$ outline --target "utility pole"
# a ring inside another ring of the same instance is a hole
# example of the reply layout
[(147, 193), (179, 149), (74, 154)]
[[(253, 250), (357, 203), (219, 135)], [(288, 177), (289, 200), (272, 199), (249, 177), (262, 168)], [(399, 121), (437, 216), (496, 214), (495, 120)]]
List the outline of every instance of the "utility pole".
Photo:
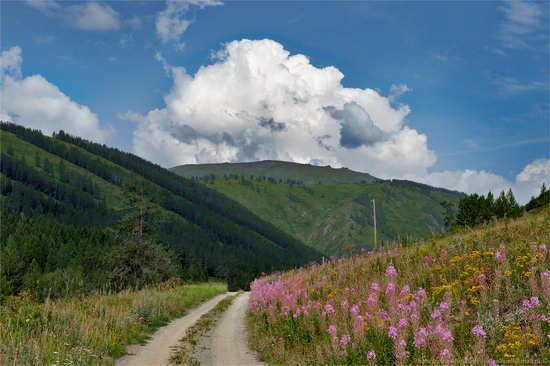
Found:
[(375, 199), (372, 199), (373, 216), (374, 230), (374, 245), (375, 251), (377, 248), (377, 234), (376, 215), (376, 206)]

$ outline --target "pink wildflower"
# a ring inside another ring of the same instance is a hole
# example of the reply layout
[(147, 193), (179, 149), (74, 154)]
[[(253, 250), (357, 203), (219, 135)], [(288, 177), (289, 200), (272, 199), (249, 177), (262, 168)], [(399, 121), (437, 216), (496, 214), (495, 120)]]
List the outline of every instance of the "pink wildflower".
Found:
[(435, 309), (432, 313), (431, 315), (431, 319), (434, 320), (441, 318), (441, 311), (439, 309)]
[(408, 324), (407, 320), (405, 318), (401, 318), (398, 324), (398, 327), (401, 328), (405, 328)]
[(388, 329), (388, 336), (392, 339), (396, 339), (398, 335), (398, 333), (397, 328), (396, 328), (392, 326)]
[(336, 334), (337, 330), (337, 329), (336, 325), (330, 325), (327, 330), (329, 334), (334, 335)]
[(367, 358), (371, 361), (376, 359), (376, 354), (374, 350), (370, 350), (367, 354)]
[(326, 304), (325, 307), (325, 314), (333, 314), (335, 312), (333, 306), (330, 304)]
[(379, 311), (379, 315), (383, 320), (387, 320), (389, 319), (388, 314), (384, 309), (380, 309)]
[(539, 251), (545, 255), (546, 255), (548, 251), (547, 247), (545, 243), (541, 243), (539, 246)]
[(450, 351), (446, 348), (444, 349), (440, 352), (440, 356), (443, 358), (449, 358), (451, 354), (450, 355)]
[(478, 338), (486, 338), (486, 333), (481, 325), (476, 325), (472, 330), (473, 335)]
[(373, 282), (371, 285), (371, 290), (374, 291), (378, 291), (380, 290), (380, 286), (377, 282)]
[(390, 264), (387, 268), (386, 271), (386, 276), (390, 278), (395, 278), (397, 275), (397, 273), (394, 266)]
[(497, 362), (493, 359), (490, 359), (489, 364), (489, 366), (497, 366)]
[(495, 260), (498, 262), (502, 262), (504, 258), (503, 254), (501, 253), (503, 252), (497, 251), (495, 254)]
[(354, 305), (351, 309), (350, 311), (352, 315), (356, 317), (359, 314), (360, 310), (358, 305)]
[(344, 334), (340, 339), (340, 344), (344, 347), (348, 345), (350, 343), (351, 339), (350, 335), (348, 334)]
[(426, 328), (422, 327), (415, 334), (413, 343), (415, 347), (420, 348), (424, 347), (426, 344), (426, 339), (428, 335), (428, 332)]
[(389, 282), (387, 286), (385, 292), (387, 294), (393, 294), (395, 292), (395, 288), (396, 288), (394, 283), (393, 282)]

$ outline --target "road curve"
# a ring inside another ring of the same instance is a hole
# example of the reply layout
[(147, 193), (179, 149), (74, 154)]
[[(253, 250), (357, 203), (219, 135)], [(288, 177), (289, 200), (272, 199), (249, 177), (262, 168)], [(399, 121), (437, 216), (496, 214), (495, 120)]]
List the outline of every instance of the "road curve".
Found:
[(247, 334), (245, 322), (245, 318), (250, 294), (247, 292), (237, 297), (226, 311), (220, 317), (211, 333), (211, 341), (209, 355), (208, 359), (204, 359), (200, 360), (202, 365), (266, 365), (259, 361), (253, 352), (249, 349), (247, 339)]
[(185, 335), (187, 329), (195, 323), (203, 315), (209, 311), (220, 301), (226, 297), (235, 293), (225, 293), (215, 297), (190, 310), (186, 315), (171, 322), (166, 326), (159, 328), (145, 345), (133, 345), (128, 347), (129, 354), (116, 361), (116, 365), (121, 366), (125, 366), (129, 365), (136, 366), (145, 366), (168, 365), (169, 359), (172, 352), (172, 347), (177, 346), (179, 342)]

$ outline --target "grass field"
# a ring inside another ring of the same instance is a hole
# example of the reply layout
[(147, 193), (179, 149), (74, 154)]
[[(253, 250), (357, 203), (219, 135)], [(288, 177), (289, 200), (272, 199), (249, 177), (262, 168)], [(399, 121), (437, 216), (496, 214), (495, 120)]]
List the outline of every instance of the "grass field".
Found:
[(126, 291), (116, 294), (101, 294), (79, 298), (74, 298), (39, 304), (30, 303), (23, 293), (20, 297), (9, 297), (0, 308), (0, 365), (97, 365), (113, 364), (115, 359), (125, 354), (125, 344), (141, 343), (157, 328), (165, 324), (171, 319), (182, 316), (188, 309), (213, 296), (226, 292), (226, 284), (215, 282), (182, 285), (176, 281), (140, 291)]
[(270, 364), (484, 364), (506, 363), (527, 364), (542, 364), (550, 360), (550, 259), (546, 242), (550, 236), (550, 210), (546, 207), (538, 213), (512, 221), (507, 221), (406, 247), (400, 247), (349, 259), (336, 260), (256, 280), (251, 287), (249, 326), (253, 348)]

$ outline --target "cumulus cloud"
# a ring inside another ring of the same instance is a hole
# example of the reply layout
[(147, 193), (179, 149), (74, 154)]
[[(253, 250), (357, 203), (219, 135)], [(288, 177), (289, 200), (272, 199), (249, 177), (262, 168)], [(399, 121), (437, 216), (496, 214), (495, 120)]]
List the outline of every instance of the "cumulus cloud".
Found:
[(410, 110), (407, 105), (392, 106), (389, 98), (372, 89), (345, 88), (341, 83), (344, 76), (336, 67), (316, 68), (304, 54), (292, 55), (277, 42), (268, 39), (232, 41), (216, 54), (212, 64), (200, 68), (195, 75), (188, 75), (184, 68), (169, 66), (159, 54), (155, 57), (173, 77), (174, 86), (165, 99), (166, 107), (152, 111), (144, 116), (131, 115), (140, 123), (134, 133), (134, 151), (138, 154), (166, 166), (190, 163), (232, 162), (271, 159), (346, 167), (371, 173), (380, 177), (402, 177), (408, 174), (425, 174), (436, 159), (435, 154), (428, 149), (426, 136), (406, 126), (406, 118)]
[(106, 4), (102, 4), (94, 2), (88, 2), (83, 4), (73, 5), (67, 8), (67, 12), (71, 23), (74, 27), (84, 30), (97, 31), (106, 31), (119, 29), (120, 25), (119, 14), (110, 6)]
[[(58, 1), (52, 0), (24, 0), (28, 5), (42, 12), (48, 16), (61, 19), (70, 25), (81, 30), (94, 31), (107, 31), (119, 29), (121, 25), (119, 14), (109, 5), (92, 1), (84, 3), (67, 6), (62, 6)], [(129, 23), (131, 27), (135, 23)]]
[(171, 42), (175, 45), (176, 49), (184, 49), (184, 43), (181, 38), (183, 34), (194, 20), (187, 17), (191, 7), (198, 7), (201, 9), (205, 7), (222, 5), (223, 3), (217, 0), (168, 0), (165, 9), (158, 13), (156, 21), (156, 28), (157, 34), (163, 43), (167, 43)]
[(489, 172), (483, 171), (466, 170), (462, 171), (448, 171), (432, 173), (418, 179), (428, 184), (469, 193), (474, 193), (485, 194), (491, 191), (498, 194), (502, 190), (512, 189), (517, 199), (521, 204), (525, 204), (533, 196), (537, 195), (543, 183), (550, 184), (550, 159), (538, 159), (526, 165), (522, 171), (516, 176), (514, 181), (508, 181), (503, 177)]
[(1, 78), (0, 83), (1, 98), (0, 113), (2, 120), (6, 120), (30, 127), (42, 130), (46, 134), (61, 130), (98, 142), (105, 142), (113, 131), (108, 128), (101, 127), (97, 116), (87, 106), (81, 105), (73, 101), (58, 88), (40, 75), (35, 75), (23, 77), (21, 72), (22, 52), (18, 46), (1, 52), (0, 61)]
[(543, 41), (547, 39), (546, 34), (543, 30), (545, 19), (545, 13), (543, 9), (543, 3), (520, 1), (506, 1), (499, 9), (504, 16), (499, 26), (497, 35), (505, 48), (514, 49), (521, 49), (530, 48), (532, 42)]

